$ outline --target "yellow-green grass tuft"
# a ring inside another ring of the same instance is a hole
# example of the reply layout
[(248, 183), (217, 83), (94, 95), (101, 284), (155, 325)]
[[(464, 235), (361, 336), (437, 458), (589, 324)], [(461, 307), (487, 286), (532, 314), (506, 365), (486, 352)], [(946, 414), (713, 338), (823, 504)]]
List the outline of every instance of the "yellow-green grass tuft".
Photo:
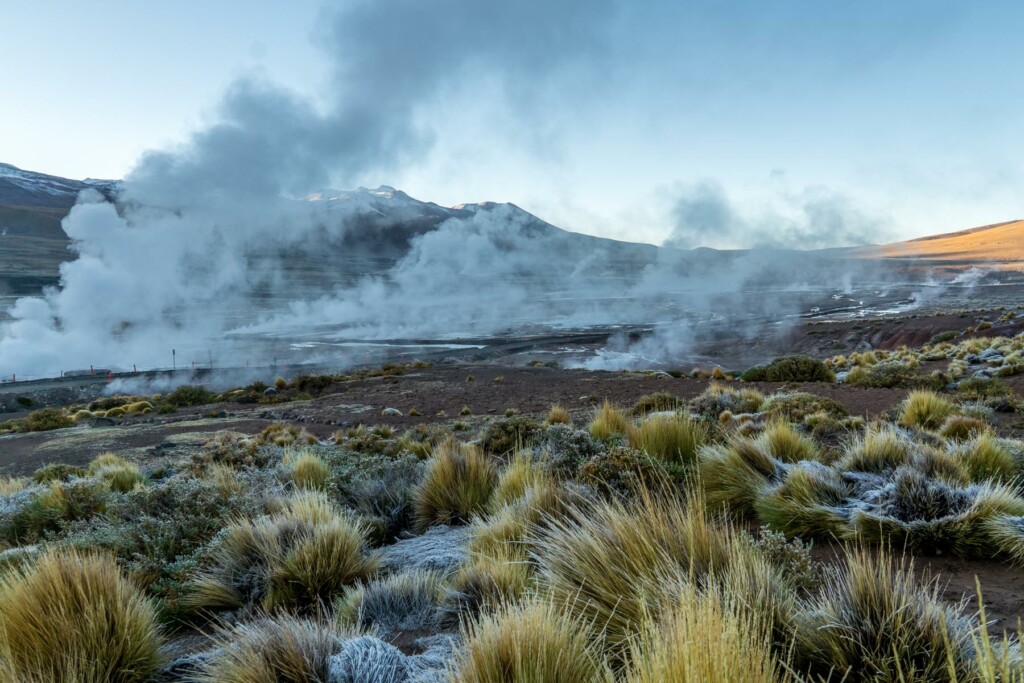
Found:
[(997, 514), (983, 522), (984, 531), (998, 548), (1001, 554), (1009, 558), (1018, 565), (1024, 565), (1024, 515), (1013, 515)]
[(91, 476), (98, 474), (103, 468), (120, 466), (128, 464), (126, 460), (112, 452), (104, 452), (94, 458), (89, 464), (86, 472)]
[(773, 655), (770, 631), (763, 619), (733, 597), (723, 598), (715, 592), (701, 592), (691, 583), (686, 583), (669, 599), (672, 603), (661, 620), (646, 620), (639, 637), (632, 645), (632, 664), (625, 678), (626, 683), (692, 683), (696, 681), (722, 683), (784, 683), (793, 679)]
[(565, 612), (556, 604), (546, 601), (535, 601), (523, 605), (506, 607), (485, 615), (465, 627), (466, 646), (458, 659), (453, 679), (465, 683), (596, 683), (604, 680), (601, 658), (590, 643), (589, 630), (575, 615)]
[(863, 435), (852, 440), (846, 447), (844, 455), (837, 464), (839, 469), (848, 471), (881, 472), (895, 469), (910, 462), (914, 445), (907, 437), (892, 427), (868, 428)]
[(589, 431), (594, 438), (603, 441), (618, 437), (626, 437), (632, 428), (632, 424), (625, 414), (606, 400), (601, 408), (597, 410), (589, 426)]
[(0, 578), (0, 677), (20, 683), (133, 683), (151, 680), (162, 662), (161, 650), (162, 644), (154, 605), (123, 575), (112, 557), (62, 550), (46, 552), (36, 561), (20, 568), (8, 569)]
[(236, 608), (257, 604), (268, 612), (283, 610), (302, 613), (317, 612), (337, 599), (346, 587), (370, 577), (378, 570), (379, 560), (366, 552), (367, 526), (336, 506), (320, 494), (310, 492), (291, 497), (280, 512), (252, 520), (238, 520), (222, 531), (211, 551), (211, 566), (197, 577), (185, 602), (196, 609)]
[(316, 490), (323, 491), (327, 489), (332, 473), (328, 464), (321, 458), (314, 453), (307, 451), (303, 451), (296, 453), (287, 453), (282, 463), (288, 478), (298, 490)]
[(960, 606), (945, 602), (939, 595), (938, 583), (916, 577), (912, 563), (904, 558), (894, 558), (884, 551), (852, 550), (848, 556), (845, 571), (830, 575), (825, 586), (812, 604), (797, 616), (796, 651), (816, 674), (852, 682), (947, 681), (954, 677), (968, 678), (971, 667), (971, 626)]
[(336, 605), (335, 618), (340, 625), (362, 628), (372, 628), (385, 633), (422, 630), (437, 625), (440, 607), (446, 595), (446, 583), (441, 574), (431, 571), (405, 571), (350, 588)]
[(22, 477), (0, 477), (0, 496), (9, 496), (24, 489), (30, 481)]
[(475, 515), (485, 510), (497, 482), (497, 475), (491, 459), (477, 446), (459, 443), (450, 438), (436, 448), (430, 460), (424, 479), (414, 493), (414, 504), (417, 529), (423, 531), (432, 525), (441, 524), (467, 523)]
[(689, 507), (678, 495), (655, 498), (652, 494), (641, 495), (640, 500), (630, 506), (618, 501), (603, 502), (552, 522), (532, 543), (531, 558), (538, 568), (541, 590), (582, 620), (597, 625), (606, 651), (619, 661), (626, 656), (629, 645), (648, 616), (656, 615), (665, 604), (665, 585), (681, 576), (703, 577), (727, 566), (732, 535), (728, 528), (709, 519), (697, 494), (692, 492)]
[(996, 480), (1009, 481), (1017, 475), (1018, 469), (1013, 456), (1000, 440), (990, 433), (983, 433), (975, 438), (964, 443), (958, 444), (951, 449), (950, 454), (963, 465), (972, 481)]
[(449, 614), (463, 616), (474, 616), (504, 604), (513, 603), (524, 597), (534, 582), (534, 570), (521, 546), (507, 545), (490, 549), (488, 554), (474, 555), (470, 561), (460, 567), (450, 581), (450, 588), (446, 600), (446, 610)]
[(738, 516), (754, 514), (754, 505), (762, 489), (778, 479), (780, 475), (779, 462), (766, 453), (761, 443), (742, 437), (736, 437), (728, 443), (706, 446), (698, 452), (698, 470), (706, 503), (715, 511), (725, 509)]
[(758, 519), (764, 524), (789, 536), (795, 536), (807, 539), (837, 537), (843, 534), (847, 527), (846, 517), (840, 507), (853, 493), (836, 470), (814, 462), (806, 462), (791, 467), (782, 481), (777, 484), (763, 488), (754, 504)]
[(974, 417), (970, 417), (962, 415), (952, 415), (944, 421), (939, 429), (939, 434), (944, 438), (959, 442), (967, 441), (980, 435), (991, 431), (990, 425), (984, 420)]
[(533, 457), (529, 451), (518, 450), (499, 475), (494, 491), (489, 502), (491, 510), (496, 510), (505, 505), (513, 503), (522, 497), (530, 487), (551, 479), (551, 475)]
[(819, 450), (814, 441), (803, 434), (787, 422), (778, 421), (772, 424), (758, 436), (758, 442), (762, 449), (773, 458), (786, 463), (794, 463), (806, 460), (819, 460)]
[(242, 623), (219, 633), (216, 640), (221, 646), (219, 655), (205, 661), (197, 678), (198, 683), (273, 683), (277, 682), (296, 683), (302, 682), (325, 683), (329, 682), (330, 658), (338, 653), (342, 639), (355, 634), (325, 623), (283, 615), (276, 617), (265, 617), (253, 622)]
[(572, 419), (568, 410), (560, 405), (556, 404), (551, 406), (545, 421), (546, 425), (561, 424), (572, 425)]
[(710, 428), (706, 422), (683, 414), (653, 416), (647, 419), (629, 433), (629, 440), (632, 447), (646, 452), (651, 456), (666, 462), (686, 466), (692, 465), (695, 461), (698, 450), (710, 440)]
[(925, 390), (917, 390), (911, 392), (901, 405), (899, 421), (902, 426), (931, 430), (939, 429), (947, 418), (957, 411), (953, 404), (933, 391)]

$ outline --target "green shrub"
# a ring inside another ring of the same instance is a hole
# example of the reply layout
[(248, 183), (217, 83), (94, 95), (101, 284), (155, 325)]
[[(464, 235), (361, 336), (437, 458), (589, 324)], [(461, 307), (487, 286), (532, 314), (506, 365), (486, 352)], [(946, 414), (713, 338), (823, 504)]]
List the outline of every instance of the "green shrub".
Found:
[(768, 395), (760, 409), (771, 419), (780, 419), (784, 421), (798, 423), (803, 421), (809, 415), (823, 413), (834, 419), (840, 419), (848, 416), (848, 412), (843, 405), (830, 398), (806, 392), (785, 392)]
[(741, 374), (740, 378), (745, 381), (780, 382), (810, 382), (819, 381), (831, 383), (835, 381), (835, 376), (831, 369), (822, 361), (803, 355), (790, 355), (776, 358), (766, 365), (756, 366), (749, 369)]
[(55, 481), (67, 481), (74, 477), (79, 477), (84, 476), (86, 472), (83, 468), (62, 463), (50, 463), (36, 470), (32, 476), (34, 482), (38, 484), (45, 484)]
[(497, 455), (504, 455), (528, 444), (536, 433), (541, 429), (541, 425), (529, 417), (514, 415), (493, 422), (489, 425), (482, 438), (481, 444), (485, 453)]
[(923, 375), (918, 368), (914, 367), (900, 360), (885, 360), (866, 366), (858, 366), (852, 369), (846, 377), (844, 383), (853, 386), (876, 388), (916, 388), (938, 390), (946, 385), (946, 378), (939, 374)]
[(113, 558), (71, 551), (46, 552), (32, 565), (9, 571), (0, 576), (0, 640), (0, 674), (6, 680), (27, 683), (139, 683), (151, 680), (161, 662), (161, 641), (153, 605), (123, 576)]

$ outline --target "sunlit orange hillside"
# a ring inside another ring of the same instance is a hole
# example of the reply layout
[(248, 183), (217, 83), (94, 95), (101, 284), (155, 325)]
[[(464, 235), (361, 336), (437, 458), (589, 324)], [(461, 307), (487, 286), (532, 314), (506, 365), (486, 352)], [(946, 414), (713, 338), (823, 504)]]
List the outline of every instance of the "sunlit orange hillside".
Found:
[(855, 253), (858, 257), (925, 261), (933, 265), (943, 265), (951, 267), (964, 267), (983, 264), (1001, 268), (1018, 269), (1024, 267), (1024, 221), (1018, 220), (943, 234), (890, 244), (857, 249)]

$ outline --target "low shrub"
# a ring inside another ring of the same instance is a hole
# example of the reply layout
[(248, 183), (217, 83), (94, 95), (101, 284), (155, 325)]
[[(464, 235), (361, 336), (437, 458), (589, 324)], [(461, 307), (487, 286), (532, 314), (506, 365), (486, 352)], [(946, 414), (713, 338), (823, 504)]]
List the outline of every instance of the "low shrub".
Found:
[(151, 680), (161, 663), (161, 640), (154, 607), (121, 573), (116, 562), (110, 557), (64, 550), (46, 552), (30, 565), (10, 570), (0, 576), (0, 639), (0, 673), (7, 680), (23, 683), (133, 683)]
[(449, 440), (437, 448), (428, 464), (424, 479), (414, 493), (414, 507), (417, 528), (421, 531), (435, 524), (467, 523), (472, 516), (485, 510), (497, 481), (497, 473), (489, 457), (478, 447)]
[(630, 496), (640, 489), (660, 490), (685, 477), (685, 471), (675, 465), (649, 455), (646, 452), (623, 446), (614, 446), (593, 457), (580, 467), (578, 475), (580, 481), (586, 485), (594, 487), (600, 492), (614, 496)]
[(750, 368), (739, 376), (741, 380), (748, 381), (775, 382), (813, 382), (818, 381), (831, 383), (835, 381), (835, 374), (823, 361), (803, 355), (789, 355), (776, 358), (767, 364)]
[(762, 404), (761, 409), (769, 419), (777, 419), (782, 421), (799, 423), (804, 421), (807, 416), (815, 414), (824, 414), (833, 419), (840, 419), (848, 417), (848, 412), (843, 405), (830, 398), (806, 392), (782, 392), (769, 395)]
[(583, 465), (606, 451), (608, 446), (592, 437), (589, 431), (574, 428), (569, 425), (553, 425), (544, 431), (538, 438), (534, 450), (537, 460), (560, 479), (574, 479)]
[(942, 388), (946, 383), (947, 379), (940, 374), (923, 375), (918, 368), (898, 359), (881, 361), (871, 365), (854, 367), (845, 378), (844, 383), (853, 386), (876, 388), (897, 388), (928, 389), (937, 390)]
[(691, 400), (688, 406), (691, 413), (715, 420), (724, 412), (728, 411), (734, 414), (753, 413), (760, 411), (765, 399), (762, 393), (752, 388), (735, 389), (719, 382), (712, 382), (707, 389), (698, 396)]
[(160, 407), (162, 411), (172, 411), (182, 407), (198, 406), (213, 403), (217, 395), (201, 386), (184, 385), (163, 396), (162, 402)]
[(50, 463), (38, 469), (33, 473), (32, 478), (35, 483), (40, 484), (45, 484), (55, 481), (67, 481), (74, 477), (81, 477), (86, 474), (86, 470), (80, 467), (68, 465), (63, 463)]
[(488, 426), (481, 440), (481, 445), (485, 453), (496, 455), (505, 455), (528, 444), (541, 428), (540, 424), (529, 417), (513, 415), (494, 421)]

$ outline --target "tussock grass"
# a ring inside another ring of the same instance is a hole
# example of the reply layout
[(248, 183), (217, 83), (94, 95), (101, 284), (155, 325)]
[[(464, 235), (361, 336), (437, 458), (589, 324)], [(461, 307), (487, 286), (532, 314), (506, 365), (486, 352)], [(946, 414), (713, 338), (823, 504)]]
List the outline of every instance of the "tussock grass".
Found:
[(624, 413), (616, 408), (610, 402), (605, 401), (601, 408), (597, 410), (588, 428), (592, 437), (601, 441), (606, 441), (616, 437), (627, 436), (632, 427), (632, 423)]
[(863, 435), (856, 438), (847, 445), (844, 455), (837, 464), (841, 470), (868, 472), (882, 472), (895, 469), (910, 462), (914, 444), (903, 434), (891, 427), (868, 428)]
[(268, 617), (252, 622), (239, 624), (218, 634), (217, 640), (222, 648), (220, 654), (207, 660), (196, 680), (200, 683), (251, 683), (292, 682), (329, 683), (329, 658), (339, 652), (342, 638), (350, 634), (324, 623), (287, 616)]
[(646, 620), (639, 637), (632, 645), (632, 664), (625, 678), (626, 683), (690, 683), (695, 681), (723, 683), (785, 683), (793, 680), (772, 653), (770, 630), (760, 618), (732, 597), (723, 598), (716, 593), (699, 591), (692, 583), (684, 583), (671, 599), (673, 603), (661, 620)]
[(779, 462), (766, 453), (761, 443), (742, 437), (736, 437), (726, 444), (707, 446), (700, 450), (698, 458), (698, 471), (703, 488), (705, 501), (714, 510), (726, 509), (737, 515), (750, 515), (762, 489), (780, 478)]
[(197, 577), (186, 602), (196, 608), (235, 608), (256, 604), (266, 611), (316, 612), (339, 597), (347, 586), (366, 579), (377, 570), (378, 560), (364, 551), (369, 528), (348, 513), (342, 511), (320, 494), (304, 493), (289, 499), (280, 512), (252, 520), (239, 520), (227, 527), (216, 539), (211, 550), (212, 566)]
[(793, 463), (806, 460), (818, 460), (820, 451), (814, 441), (801, 433), (797, 429), (787, 422), (778, 421), (772, 424), (758, 436), (758, 444), (767, 454), (776, 459), (786, 463)]
[(960, 679), (971, 680), (972, 625), (960, 606), (947, 603), (940, 598), (936, 581), (922, 581), (915, 575), (913, 564), (904, 558), (894, 558), (884, 551), (853, 550), (849, 554), (845, 571), (829, 577), (825, 586), (813, 604), (799, 614), (797, 632), (797, 652), (806, 659), (813, 672), (823, 676), (830, 674), (849, 682), (949, 681), (953, 671)]
[(496, 510), (521, 498), (531, 486), (550, 479), (550, 475), (546, 471), (534, 458), (530, 451), (520, 450), (515, 453), (510, 461), (501, 472), (489, 502), (490, 510)]
[(899, 421), (903, 426), (931, 430), (939, 429), (947, 418), (954, 414), (956, 409), (953, 404), (933, 391), (925, 390), (919, 390), (911, 392), (901, 405)]
[(810, 461), (789, 468), (783, 481), (762, 490), (754, 505), (759, 520), (773, 529), (781, 531), (787, 535), (805, 538), (828, 538), (842, 535), (847, 526), (846, 517), (840, 506), (852, 495), (852, 491), (836, 470)]
[(944, 438), (956, 441), (967, 441), (991, 430), (991, 428), (986, 421), (975, 417), (970, 417), (962, 415), (952, 415), (944, 421), (939, 429), (939, 434)]
[(534, 581), (534, 572), (523, 548), (515, 545), (506, 545), (490, 549), (489, 553), (474, 556), (471, 561), (463, 565), (451, 579), (445, 609), (449, 615), (464, 615), (475, 616), (485, 611), (495, 609), (502, 605), (513, 603), (524, 597)]
[(9, 496), (12, 494), (22, 490), (28, 485), (28, 480), (20, 477), (0, 477), (0, 496)]
[(651, 456), (666, 462), (688, 467), (694, 463), (699, 448), (709, 441), (711, 429), (707, 423), (687, 415), (675, 414), (656, 416), (646, 419), (628, 433), (630, 446), (646, 452)]
[(286, 454), (282, 463), (285, 472), (288, 478), (298, 490), (316, 490), (323, 491), (328, 488), (332, 473), (328, 464), (320, 457), (310, 451), (302, 451)]
[(964, 487), (933, 479), (914, 469), (902, 468), (896, 472), (891, 483), (881, 490), (875, 503), (868, 509), (854, 509), (851, 514), (852, 535), (858, 539), (875, 544), (887, 543), (913, 551), (931, 554), (951, 554), (962, 557), (979, 558), (993, 558), (1001, 549), (986, 532), (986, 522), (1000, 516), (1024, 516), (1024, 500), (1008, 485), (992, 482)]
[(439, 608), (445, 597), (446, 584), (440, 573), (429, 571), (407, 571), (353, 587), (347, 591), (336, 607), (335, 618), (339, 624), (365, 629), (375, 628), (386, 633), (401, 631), (418, 631), (436, 627), (439, 620)]
[(674, 411), (682, 407), (684, 403), (679, 397), (667, 392), (656, 392), (656, 393), (645, 395), (639, 398), (629, 411), (631, 415), (636, 417), (645, 416), (653, 412)]
[(560, 405), (556, 404), (552, 405), (545, 420), (545, 425), (561, 424), (572, 425), (572, 419), (568, 410)]
[(497, 475), (493, 463), (480, 448), (467, 444), (461, 444), (450, 438), (435, 449), (422, 482), (413, 495), (417, 529), (422, 531), (435, 524), (467, 523), (475, 515), (485, 510), (497, 482)]
[(21, 683), (131, 683), (149, 681), (161, 663), (161, 640), (154, 605), (122, 574), (113, 558), (69, 550), (45, 552), (35, 563), (6, 571), (0, 578), (0, 677)]
[(631, 506), (617, 501), (607, 501), (552, 522), (534, 541), (531, 558), (537, 566), (542, 590), (582, 621), (594, 624), (607, 651), (617, 658), (625, 657), (631, 640), (636, 637), (646, 619), (659, 613), (665, 602), (665, 585), (681, 576), (705, 576), (728, 565), (731, 531), (707, 517), (702, 500), (688, 506), (677, 495), (659, 498), (647, 493)]
[(104, 452), (94, 458), (89, 464), (87, 468), (87, 474), (91, 476), (97, 476), (103, 469), (111, 467), (119, 467), (129, 464), (126, 460), (112, 452)]
[(984, 531), (998, 548), (1000, 552), (1019, 565), (1024, 565), (1024, 515), (1014, 515), (998, 514), (983, 522)]
[(536, 601), (520, 606), (509, 606), (487, 614), (465, 628), (466, 648), (459, 658), (453, 679), (463, 683), (597, 683), (604, 680), (601, 659), (591, 645), (587, 625), (580, 622), (578, 617), (550, 601)]
[(984, 433), (971, 440), (953, 447), (950, 452), (951, 456), (962, 463), (972, 481), (997, 480), (1008, 481), (1017, 475), (1018, 469), (1015, 460), (1007, 448), (994, 436), (990, 433)]

